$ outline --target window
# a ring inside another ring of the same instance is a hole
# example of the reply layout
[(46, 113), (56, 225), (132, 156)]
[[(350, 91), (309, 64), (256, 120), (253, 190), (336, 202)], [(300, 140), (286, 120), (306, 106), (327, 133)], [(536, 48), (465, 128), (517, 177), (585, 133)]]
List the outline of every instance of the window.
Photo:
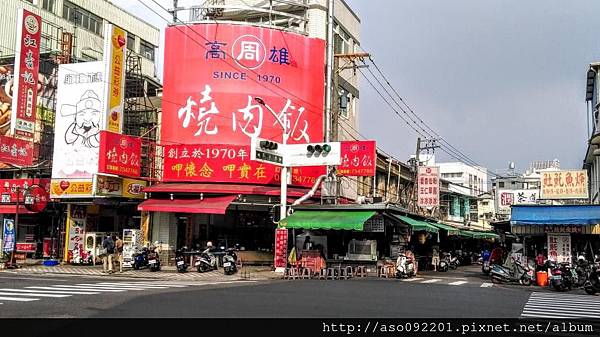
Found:
[(42, 4), (42, 8), (50, 12), (54, 12), (55, 4), (55, 0), (43, 0)]
[(135, 52), (135, 35), (128, 33), (127, 36), (127, 49), (128, 49)]
[(154, 61), (155, 50), (155, 46), (154, 46), (148, 42), (141, 40), (140, 45), (140, 54), (144, 57), (152, 61)]
[(83, 28), (96, 34), (102, 37), (102, 18), (101, 18), (82, 8), (70, 2), (65, 0), (63, 4), (63, 8), (62, 17), (67, 20), (74, 24), (76, 27)]
[(499, 182), (499, 188), (504, 188), (505, 187), (505, 183), (503, 182)]
[(339, 54), (342, 53), (349, 53), (353, 52), (352, 47), (351, 49), (352, 43), (352, 39), (348, 33), (342, 28), (337, 24), (335, 24), (334, 29), (334, 52)]

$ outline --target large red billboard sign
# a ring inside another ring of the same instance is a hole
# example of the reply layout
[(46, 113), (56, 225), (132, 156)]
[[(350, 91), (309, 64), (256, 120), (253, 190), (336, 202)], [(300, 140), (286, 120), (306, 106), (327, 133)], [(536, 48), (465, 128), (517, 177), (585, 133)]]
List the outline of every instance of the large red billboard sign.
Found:
[(0, 163), (7, 163), (22, 166), (28, 166), (32, 165), (34, 153), (33, 147), (33, 143), (30, 141), (23, 140), (7, 136), (0, 135)]
[(0, 193), (2, 197), (1, 203), (17, 203), (17, 194), (19, 198), (19, 202), (24, 203), (25, 201), (25, 191), (29, 190), (31, 186), (38, 185), (46, 191), (46, 195), (49, 190), (50, 180), (49, 178), (42, 178), (38, 179), (0, 179)]
[[(249, 145), (252, 136), (281, 142), (282, 131), (270, 109), (278, 116), (286, 115), (290, 132), (289, 144), (323, 141), (324, 58), (325, 41), (279, 30), (239, 25), (217, 24), (196, 24), (185, 26), (175, 26), (166, 28), (163, 106), (161, 125), (161, 141), (163, 145), (188, 144), (212, 144)], [(320, 169), (313, 172), (315, 176), (325, 172)], [(258, 103), (256, 97), (263, 99), (264, 105)]]
[(22, 137), (26, 139), (33, 139), (36, 118), (37, 100), (39, 66), (40, 44), (42, 25), (41, 16), (21, 8), (18, 17), (15, 64), (15, 83), (12, 101), (15, 114), (11, 121), (12, 123), (11, 128), (16, 136)]
[(133, 136), (128, 136), (107, 131), (100, 131), (100, 140), (98, 172), (128, 177), (140, 177), (141, 139)]
[[(220, 182), (263, 184), (280, 184), (281, 167), (266, 163), (250, 160), (250, 145), (214, 144), (197, 144), (195, 145), (165, 145), (165, 152), (163, 181)], [(316, 182), (315, 167), (299, 167), (292, 169), (291, 185), (311, 186)]]
[(376, 142), (371, 140), (367, 141), (341, 141), (341, 164), (337, 168), (338, 175), (347, 176), (374, 176), (376, 167)]

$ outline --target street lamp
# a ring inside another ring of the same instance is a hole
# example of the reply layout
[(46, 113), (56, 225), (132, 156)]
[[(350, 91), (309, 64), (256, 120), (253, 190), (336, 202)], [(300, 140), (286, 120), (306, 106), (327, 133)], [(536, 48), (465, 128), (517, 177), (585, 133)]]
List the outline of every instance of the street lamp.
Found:
[[(287, 186), (288, 166), (282, 166), (281, 177), (281, 183), (280, 198), (281, 202), (280, 217), (280, 221), (284, 219), (287, 214), (286, 210), (287, 204)], [(287, 125), (287, 117), (285, 113), (282, 114), (282, 121), (275, 111), (266, 104), (262, 98), (258, 97), (254, 97), (255, 101), (259, 104), (263, 106), (273, 115), (275, 119), (282, 128), (283, 132), (282, 143), (285, 146), (289, 137)]]

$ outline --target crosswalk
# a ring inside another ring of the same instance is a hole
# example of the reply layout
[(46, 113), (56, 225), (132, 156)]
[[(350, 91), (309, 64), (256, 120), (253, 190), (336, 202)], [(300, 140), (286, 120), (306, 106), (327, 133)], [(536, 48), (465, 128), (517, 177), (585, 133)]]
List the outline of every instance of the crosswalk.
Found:
[(555, 319), (596, 318), (600, 317), (600, 297), (588, 295), (581, 295), (553, 292), (533, 292), (526, 303), (522, 312), (521, 317), (533, 317)]
[(402, 282), (416, 283), (425, 284), (437, 284), (444, 285), (459, 286), (468, 285), (470, 286), (477, 285), (482, 288), (488, 288), (493, 286), (493, 284), (488, 282), (480, 283), (482, 282), (477, 282), (467, 281), (463, 279), (449, 278), (443, 279), (445, 278), (430, 278), (416, 277), (414, 278), (401, 279)]
[(88, 283), (66, 284), (40, 285), (27, 286), (20, 288), (0, 288), (0, 304), (5, 304), (11, 302), (32, 302), (52, 298), (58, 299), (79, 296), (103, 294), (118, 294), (128, 292), (152, 291), (179, 288), (184, 288), (196, 286), (203, 286), (221, 284), (251, 283), (256, 281), (235, 280), (231, 281), (201, 282), (163, 282), (159, 281), (151, 282), (108, 282)]

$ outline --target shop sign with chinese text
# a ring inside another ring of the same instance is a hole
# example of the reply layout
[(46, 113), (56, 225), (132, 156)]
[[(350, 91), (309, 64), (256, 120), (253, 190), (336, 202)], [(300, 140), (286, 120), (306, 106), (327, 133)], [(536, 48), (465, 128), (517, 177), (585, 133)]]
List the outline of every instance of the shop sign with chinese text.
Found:
[(287, 258), (288, 236), (288, 230), (285, 228), (277, 228), (275, 235), (275, 247), (274, 262), (275, 268), (287, 268)]
[(33, 145), (32, 141), (24, 140), (11, 137), (5, 136), (0, 135), (0, 163), (6, 163), (21, 166), (28, 166), (32, 165), (33, 161)]
[(115, 177), (98, 174), (95, 178), (95, 185), (94, 196), (112, 196), (121, 197), (123, 194), (123, 179), (119, 177)]
[(588, 191), (588, 178), (586, 170), (570, 170), (566, 171), (553, 171), (541, 172), (541, 188), (540, 199), (587, 199), (589, 194)]
[(40, 52), (41, 40), (42, 21), (40, 16), (24, 9), (19, 9), (17, 23), (17, 31), (15, 53), (15, 67), (14, 86), (12, 100), (12, 105), (14, 116), (11, 120), (11, 130), (14, 136), (28, 140), (33, 140), (36, 117)]
[[(279, 118), (285, 117), (289, 131), (289, 144), (313, 143), (323, 141), (324, 58), (326, 41), (276, 29), (230, 24), (194, 24), (185, 26), (166, 28), (163, 103), (163, 109), (161, 121), (161, 141), (165, 144), (226, 144), (244, 148), (248, 153), (252, 138), (258, 137), (277, 142), (282, 140), (282, 128), (268, 109), (274, 110)], [(209, 167), (215, 172), (211, 182), (246, 182), (246, 178), (228, 174), (215, 174), (227, 163), (219, 163), (221, 167)], [(266, 169), (266, 177), (256, 178), (257, 182), (269, 183), (277, 180), (275, 169)], [(314, 179), (325, 172), (325, 168), (321, 167), (310, 172), (310, 178)], [(186, 178), (182, 169), (168, 178), (174, 180)], [(205, 36), (206, 40), (197, 40), (193, 36)], [(168, 173), (171, 169), (165, 162), (164, 171)], [(259, 167), (260, 163), (245, 163)], [(263, 99), (260, 104), (257, 97)]]
[(371, 140), (366, 141), (341, 141), (341, 155), (342, 163), (337, 168), (337, 174), (341, 176), (374, 176), (376, 169), (376, 142)]
[(88, 197), (92, 197), (93, 187), (93, 179), (68, 179), (64, 180), (58, 179), (52, 179), (51, 184), (50, 193), (51, 191), (51, 198), (67, 198)]
[(24, 252), (29, 253), (36, 252), (37, 248), (37, 244), (35, 243), (16, 243), (16, 251), (19, 252)]
[[(67, 220), (68, 224), (68, 234), (69, 232), (67, 249), (70, 253), (75, 247), (79, 247), (80, 250), (83, 250), (85, 232), (87, 215), (87, 211), (86, 206), (80, 205), (68, 204), (68, 216)], [(64, 256), (67, 257), (68, 253)]]
[[(165, 152), (163, 181), (220, 182), (266, 184), (278, 184), (280, 181), (281, 167), (265, 163), (250, 160), (250, 145), (204, 144), (195, 145), (165, 145)], [(322, 168), (308, 167), (292, 168), (292, 185), (305, 186), (312, 186), (316, 180), (313, 172)]]
[(122, 196), (126, 198), (135, 199), (144, 199), (144, 194), (143, 190), (148, 184), (146, 181), (137, 179), (123, 178), (123, 192)]
[(101, 131), (100, 136), (99, 165), (98, 172), (128, 177), (140, 177), (141, 139), (137, 137), (124, 135), (107, 131)]
[(121, 133), (123, 121), (124, 90), (125, 82), (125, 48), (127, 41), (127, 32), (121, 28), (112, 24), (106, 24), (104, 32), (104, 55), (105, 73), (107, 78), (104, 96), (108, 98), (105, 103), (105, 109), (106, 113), (103, 117), (104, 122), (102, 128), (115, 133)]
[(511, 214), (511, 205), (528, 205), (537, 204), (539, 197), (539, 189), (520, 189), (518, 190), (498, 190), (498, 214)]
[(49, 190), (50, 186), (50, 179), (46, 178), (36, 179), (29, 178), (31, 179), (0, 179), (0, 193), (8, 195), (7, 200), (5, 200), (5, 203), (17, 203), (17, 190), (19, 197), (19, 202), (24, 203), (25, 199), (25, 191), (34, 185), (38, 185), (42, 187), (46, 190)]
[(583, 226), (573, 225), (544, 225), (544, 232), (549, 233), (582, 233), (583, 231)]
[(419, 166), (417, 179), (418, 185), (418, 207), (432, 207), (439, 206), (439, 184), (440, 186), (439, 178), (440, 174), (439, 167), (425, 166)]
[(571, 258), (571, 238), (570, 234), (547, 234), (548, 254), (548, 259), (554, 261), (558, 263), (572, 263)]
[(52, 171), (52, 180), (63, 181), (62, 186), (66, 185), (69, 179), (79, 179), (86, 178), (91, 183), (94, 174), (98, 172), (100, 133), (102, 129), (102, 114), (104, 110), (103, 104), (104, 100), (103, 92), (104, 86), (103, 61), (68, 64), (60, 64), (58, 72), (58, 84), (54, 140), (54, 149)]

